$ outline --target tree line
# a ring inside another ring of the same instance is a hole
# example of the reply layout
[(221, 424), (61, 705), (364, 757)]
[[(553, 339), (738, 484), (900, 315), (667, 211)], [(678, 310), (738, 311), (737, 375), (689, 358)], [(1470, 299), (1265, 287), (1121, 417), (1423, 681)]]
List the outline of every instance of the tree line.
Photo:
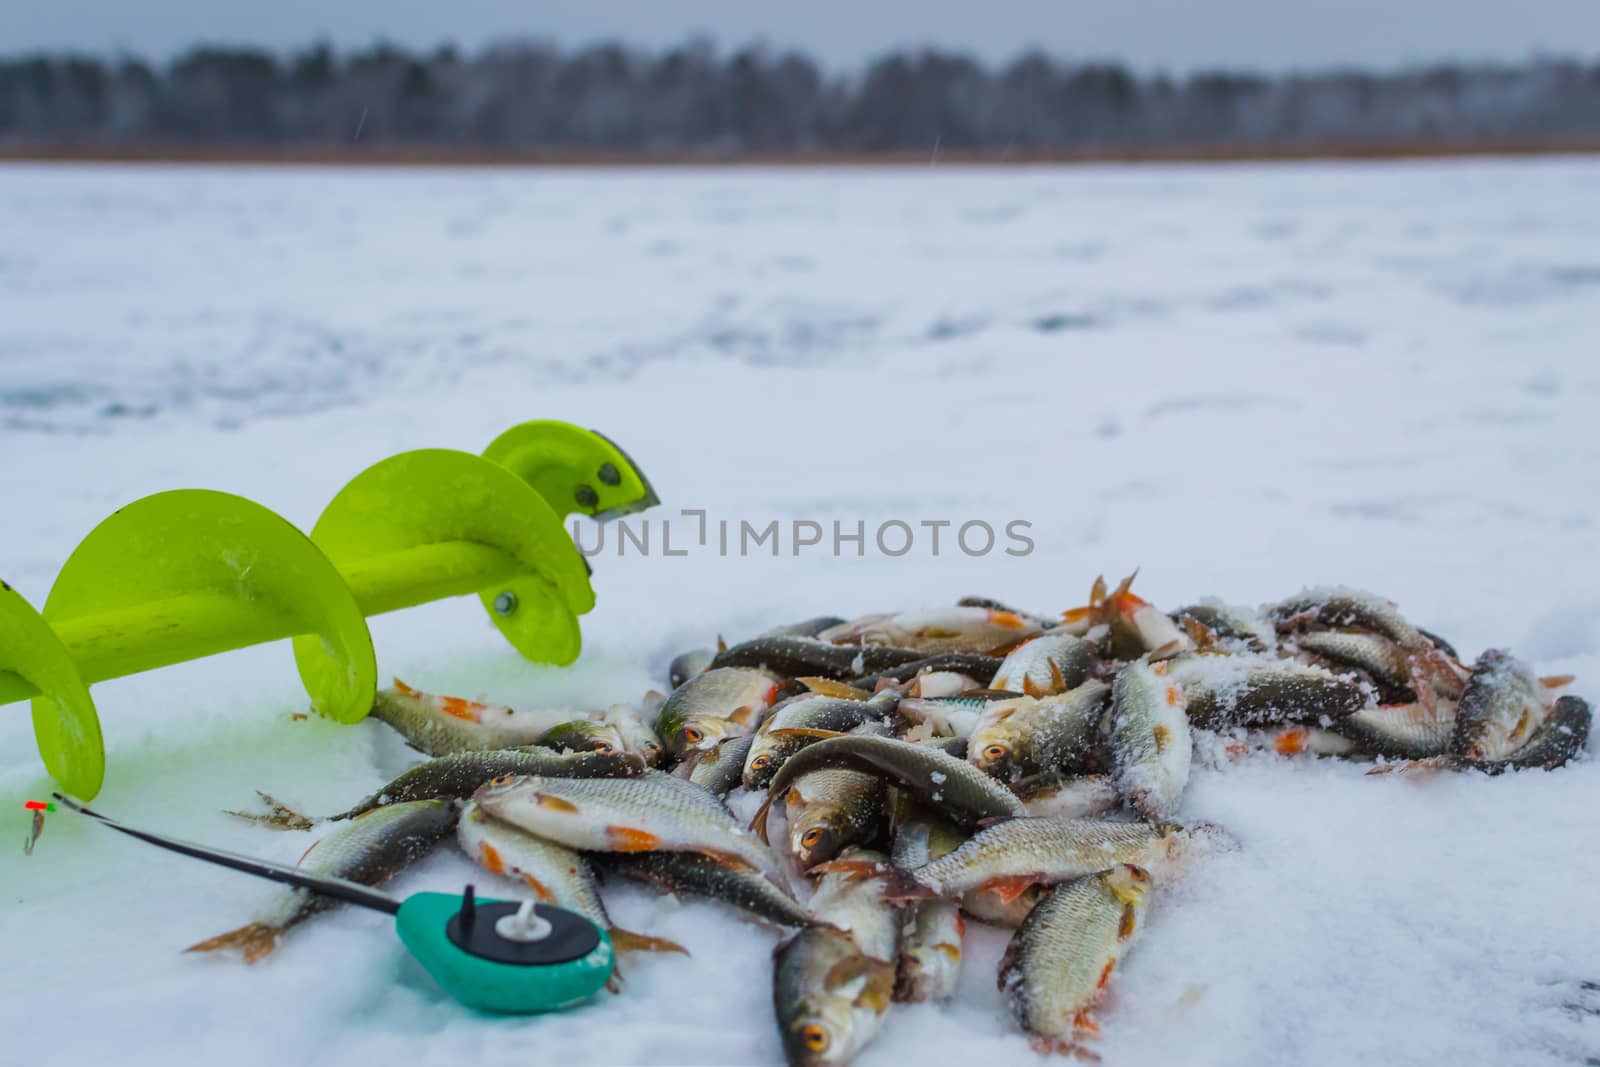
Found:
[(468, 56), (450, 47), (420, 54), (387, 45), (342, 52), (321, 44), (286, 56), (255, 49), (199, 47), (160, 65), (129, 56), (33, 55), (0, 59), (0, 147), (201, 146), (207, 148), (365, 145), (500, 151), (573, 151), (676, 154), (955, 152), (1013, 153), (1203, 147), (1448, 143), (1589, 138), (1600, 134), (1600, 62), (1541, 59), (1513, 65), (1443, 65), (1378, 73), (1350, 70), (1278, 75), (1217, 71), (1177, 77), (1136, 72), (1114, 62), (1068, 62), (1035, 52), (995, 68), (960, 54), (931, 50), (887, 54), (853, 76), (830, 74), (805, 55), (756, 47), (723, 52), (702, 41), (655, 53), (610, 44), (570, 50), (539, 42), (499, 44)]

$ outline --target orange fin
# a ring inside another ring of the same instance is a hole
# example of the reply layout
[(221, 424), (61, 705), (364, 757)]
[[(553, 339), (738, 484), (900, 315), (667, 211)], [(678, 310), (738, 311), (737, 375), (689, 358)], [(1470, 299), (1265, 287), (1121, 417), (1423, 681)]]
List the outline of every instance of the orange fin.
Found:
[(392, 678), (392, 687), (401, 695), (409, 697), (421, 697), (425, 695), (423, 692), (412, 687), (398, 678)]
[(522, 876), (523, 880), (541, 901), (548, 903), (554, 903), (554, 895), (550, 889), (530, 874), (524, 872)]
[(770, 790), (754, 815), (749, 825), (749, 829), (756, 833), (759, 838), (763, 843), (770, 844), (767, 826), (771, 808), (774, 798)]
[(209, 952), (227, 949), (238, 950), (246, 963), (254, 963), (263, 958), (274, 950), (281, 932), (280, 928), (254, 922), (247, 925), (200, 942), (188, 947), (185, 952)]
[(659, 938), (641, 934), (616, 927), (611, 927), (609, 934), (614, 947), (620, 952), (648, 951), (653, 952), (674, 952), (689, 955), (688, 950), (676, 942), (663, 938)]
[(571, 801), (553, 794), (541, 793), (536, 796), (536, 804), (541, 807), (570, 814), (580, 813), (580, 808)]
[(661, 843), (659, 836), (640, 829), (622, 826), (607, 826), (605, 831), (608, 842), (613, 846), (613, 850), (621, 852), (645, 852), (659, 850)]
[(994, 893), (1004, 903), (1011, 904), (1040, 881), (1036, 875), (1019, 875), (996, 878), (983, 884), (981, 891)]
[(749, 726), (752, 720), (757, 715), (757, 709), (751, 705), (741, 705), (726, 716), (728, 721), (741, 726)]

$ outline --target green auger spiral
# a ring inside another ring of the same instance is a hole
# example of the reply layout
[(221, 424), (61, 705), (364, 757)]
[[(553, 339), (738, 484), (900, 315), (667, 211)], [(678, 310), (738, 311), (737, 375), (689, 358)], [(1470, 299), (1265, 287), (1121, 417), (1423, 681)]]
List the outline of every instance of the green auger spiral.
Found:
[(316, 710), (340, 722), (357, 723), (372, 707), (377, 684), (376, 658), (366, 617), (475, 592), (508, 642), (531, 661), (565, 665), (577, 659), (582, 639), (577, 619), (595, 606), (586, 564), (562, 525), (563, 516), (577, 512), (603, 520), (657, 504), (651, 485), (623, 451), (602, 435), (570, 424), (546, 420), (519, 424), (495, 440), (482, 456), (433, 448), (393, 456), (357, 475), (330, 503), (308, 537), (275, 513), (244, 498), (208, 490), (174, 490), (143, 498), (111, 514), (73, 551), (39, 612), (0, 581), (0, 705), (31, 698), (35, 740), (49, 774), (69, 793), (89, 801), (104, 782), (104, 753), (98, 716), (88, 689), (94, 683), (282, 638), (291, 637), (302, 680)]

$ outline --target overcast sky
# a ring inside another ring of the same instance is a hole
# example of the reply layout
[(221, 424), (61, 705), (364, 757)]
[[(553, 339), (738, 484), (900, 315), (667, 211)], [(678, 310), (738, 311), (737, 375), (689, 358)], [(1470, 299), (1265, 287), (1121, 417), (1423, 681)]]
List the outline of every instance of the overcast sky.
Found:
[(321, 37), (342, 45), (363, 45), (381, 37), (410, 46), (431, 46), (447, 40), (471, 48), (498, 38), (544, 36), (569, 45), (615, 38), (657, 47), (704, 33), (725, 46), (756, 40), (805, 49), (833, 68), (851, 69), (890, 47), (930, 43), (974, 52), (989, 61), (1003, 60), (1032, 45), (1063, 56), (1119, 58), (1146, 69), (1230, 65), (1275, 69), (1348, 63), (1379, 67), (1445, 58), (1518, 60), (1539, 52), (1600, 57), (1600, 0), (898, 0), (453, 0), (0, 0), (0, 53), (34, 49), (124, 50), (162, 58), (199, 40), (288, 48)]

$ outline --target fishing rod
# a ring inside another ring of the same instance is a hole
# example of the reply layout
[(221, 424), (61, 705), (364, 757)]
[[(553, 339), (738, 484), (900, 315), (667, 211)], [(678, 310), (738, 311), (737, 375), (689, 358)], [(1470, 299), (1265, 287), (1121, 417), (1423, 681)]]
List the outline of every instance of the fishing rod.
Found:
[(162, 849), (394, 916), (397, 936), (445, 991), (471, 1007), (496, 1013), (527, 1014), (555, 1011), (581, 1003), (596, 994), (610, 980), (616, 959), (609, 934), (579, 913), (532, 900), (510, 901), (479, 898), (470, 884), (460, 893), (421, 892), (399, 899), (346, 879), (318, 874), (132, 827), (57, 792), (52, 795), (62, 806), (111, 829)]

